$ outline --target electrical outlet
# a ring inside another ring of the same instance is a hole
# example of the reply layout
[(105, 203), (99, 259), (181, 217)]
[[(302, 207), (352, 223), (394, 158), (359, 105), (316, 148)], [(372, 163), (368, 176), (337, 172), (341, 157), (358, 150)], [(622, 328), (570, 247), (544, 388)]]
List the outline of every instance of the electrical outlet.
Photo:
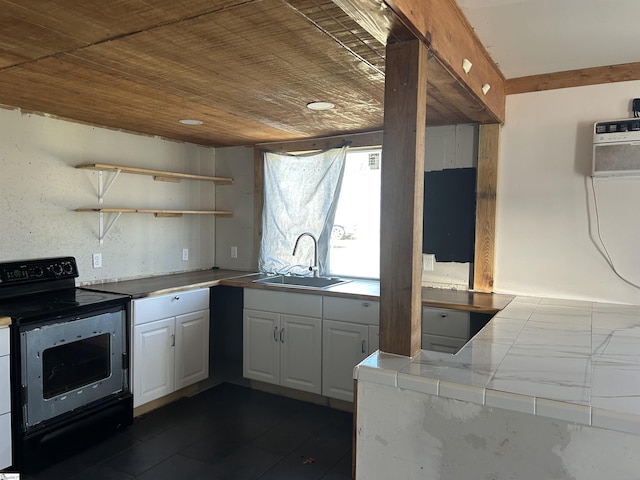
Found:
[(102, 258), (101, 253), (94, 253), (92, 256), (92, 264), (93, 268), (101, 268), (102, 266)]
[(435, 254), (423, 254), (422, 257), (422, 270), (425, 271), (434, 271), (435, 258)]
[(182, 260), (184, 261), (188, 261), (189, 259), (189, 252), (188, 248), (184, 248), (182, 251)]
[(237, 246), (231, 246), (231, 258), (237, 258), (238, 256)]

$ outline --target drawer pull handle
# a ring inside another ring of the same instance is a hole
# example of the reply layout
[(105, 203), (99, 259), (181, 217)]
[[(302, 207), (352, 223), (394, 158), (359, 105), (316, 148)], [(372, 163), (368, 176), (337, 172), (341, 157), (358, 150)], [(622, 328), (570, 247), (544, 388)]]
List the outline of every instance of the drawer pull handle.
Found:
[(285, 331), (283, 327), (280, 332), (280, 342), (283, 343), (284, 343), (284, 331)]
[(366, 302), (364, 302), (363, 301), (362, 306), (366, 308), (370, 306), (370, 303)]
[(366, 341), (364, 340), (363, 339), (361, 343), (362, 345), (362, 353), (365, 353), (366, 351)]
[(441, 318), (446, 318), (447, 316), (447, 314), (446, 313), (442, 313), (440, 314)]
[(178, 301), (180, 298), (180, 296), (174, 296), (174, 300)]
[(277, 333), (278, 329), (277, 325), (274, 329), (273, 335), (275, 343), (276, 342), (278, 342)]

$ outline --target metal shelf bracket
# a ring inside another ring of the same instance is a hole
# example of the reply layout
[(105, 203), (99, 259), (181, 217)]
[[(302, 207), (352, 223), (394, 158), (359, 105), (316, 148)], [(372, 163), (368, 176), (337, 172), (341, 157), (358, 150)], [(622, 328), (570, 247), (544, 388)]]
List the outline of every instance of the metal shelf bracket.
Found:
[(98, 203), (103, 205), (104, 198), (111, 187), (121, 172), (121, 169), (115, 169), (105, 185), (103, 185), (104, 181), (104, 171), (99, 169), (98, 173)]
[(108, 233), (115, 224), (122, 214), (124, 212), (116, 212), (115, 216), (111, 219), (105, 227), (104, 212), (99, 212), (99, 241), (100, 245), (104, 245), (104, 239)]

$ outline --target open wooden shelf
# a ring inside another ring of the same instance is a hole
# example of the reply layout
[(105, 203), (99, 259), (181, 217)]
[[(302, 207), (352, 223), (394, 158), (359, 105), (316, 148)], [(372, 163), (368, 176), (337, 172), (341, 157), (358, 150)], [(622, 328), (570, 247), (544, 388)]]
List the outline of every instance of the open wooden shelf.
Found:
[[(112, 208), (76, 208), (75, 212), (88, 212), (99, 213), (99, 226), (98, 239), (101, 245), (103, 244), (105, 237), (123, 213), (152, 213), (156, 217), (181, 217), (186, 214), (225, 216), (232, 216), (232, 211), (208, 210), (177, 210), (155, 209)], [(113, 214), (110, 221), (105, 226), (105, 214)]]
[[(127, 173), (151, 176), (157, 181), (178, 182), (184, 179), (207, 181), (217, 184), (232, 184), (234, 179), (228, 178), (171, 172), (133, 167), (129, 167), (95, 163), (97, 164), (86, 164), (75, 166), (79, 169), (98, 170), (98, 203), (102, 205), (106, 194), (120, 173)], [(232, 212), (217, 210), (179, 210), (124, 208), (107, 208), (98, 207), (94, 208), (76, 208), (75, 212), (90, 212), (99, 213), (99, 227), (98, 238), (101, 245), (105, 237), (123, 213), (150, 213), (157, 217), (181, 217), (185, 214), (198, 215), (232, 216)], [(112, 172), (105, 186), (103, 178), (105, 172)], [(105, 226), (105, 214), (109, 214), (110, 220)]]
[(211, 176), (173, 172), (131, 167), (103, 164), (85, 164), (78, 165), (74, 168), (104, 171), (110, 171), (151, 176), (158, 181), (162, 181), (179, 182), (183, 179), (210, 181), (220, 185), (226, 185), (234, 183), (232, 178)]

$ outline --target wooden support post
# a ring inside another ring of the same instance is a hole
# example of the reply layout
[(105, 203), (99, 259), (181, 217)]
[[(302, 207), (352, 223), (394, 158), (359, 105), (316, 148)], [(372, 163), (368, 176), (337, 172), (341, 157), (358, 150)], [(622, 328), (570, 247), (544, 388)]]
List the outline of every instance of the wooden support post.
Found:
[(380, 349), (385, 352), (411, 357), (419, 351), (421, 342), (421, 268), (422, 234), (427, 80), (427, 48), (419, 39), (386, 45), (386, 68), (383, 148), (382, 152), (381, 209), (380, 311)]
[(499, 145), (500, 124), (496, 124), (480, 125), (479, 132), (478, 163), (475, 244), (473, 289), (480, 292), (492, 292), (494, 280), (494, 258), (497, 176)]

